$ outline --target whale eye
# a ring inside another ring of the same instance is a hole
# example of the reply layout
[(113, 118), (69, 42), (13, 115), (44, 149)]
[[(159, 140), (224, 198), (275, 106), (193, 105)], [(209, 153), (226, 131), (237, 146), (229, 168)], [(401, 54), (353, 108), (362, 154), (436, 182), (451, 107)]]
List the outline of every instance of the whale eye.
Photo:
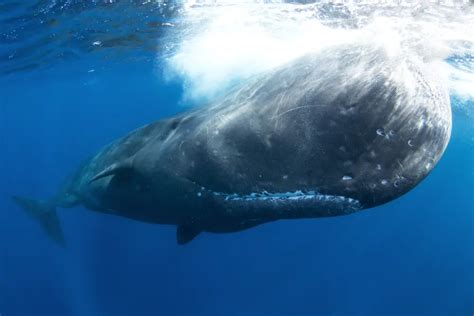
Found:
[(170, 126), (170, 130), (174, 130), (175, 129), (179, 126), (180, 122), (180, 120), (178, 119), (176, 119), (172, 121)]

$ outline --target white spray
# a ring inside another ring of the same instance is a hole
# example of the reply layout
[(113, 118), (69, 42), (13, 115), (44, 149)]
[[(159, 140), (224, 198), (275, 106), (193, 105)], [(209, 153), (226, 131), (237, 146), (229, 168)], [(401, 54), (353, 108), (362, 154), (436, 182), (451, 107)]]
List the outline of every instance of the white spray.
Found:
[(196, 3), (187, 1), (182, 15), (172, 32), (173, 45), (168, 54), (166, 72), (169, 78), (178, 77), (184, 80), (186, 85), (186, 98), (191, 101), (208, 99), (224, 91), (234, 83), (279, 66), (302, 55), (345, 43), (362, 42), (384, 47), (388, 55), (399, 56), (404, 55), (417, 59), (442, 81), (453, 97), (472, 105), (474, 98), (474, 6), (467, 1), (318, 1), (312, 4), (299, 4), (262, 1), (200, 1)]

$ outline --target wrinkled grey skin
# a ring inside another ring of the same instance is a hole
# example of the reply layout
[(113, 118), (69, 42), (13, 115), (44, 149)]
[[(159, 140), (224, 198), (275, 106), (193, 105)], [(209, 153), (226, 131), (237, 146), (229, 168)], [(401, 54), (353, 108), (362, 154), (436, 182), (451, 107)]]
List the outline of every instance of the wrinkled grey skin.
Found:
[(186, 243), (200, 232), (234, 232), (277, 219), (306, 218), (341, 215), (383, 204), (404, 194), (425, 178), (439, 160), (449, 141), (451, 128), (451, 114), (448, 96), (413, 63), (398, 58), (388, 58), (382, 49), (359, 46), (349, 46), (303, 57), (289, 64), (251, 80), (212, 105), (198, 108), (142, 127), (107, 146), (79, 169), (49, 205), (68, 207), (81, 204), (90, 209), (152, 223), (178, 225), (178, 243)]

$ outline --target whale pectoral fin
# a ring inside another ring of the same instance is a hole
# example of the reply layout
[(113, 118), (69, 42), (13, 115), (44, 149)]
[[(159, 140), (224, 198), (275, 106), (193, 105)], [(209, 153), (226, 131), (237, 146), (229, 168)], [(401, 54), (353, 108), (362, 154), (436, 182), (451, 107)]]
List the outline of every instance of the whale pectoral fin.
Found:
[(189, 242), (195, 238), (201, 231), (201, 230), (193, 226), (185, 225), (179, 225), (177, 228), (176, 234), (177, 242), (179, 245), (183, 245)]
[(129, 164), (112, 164), (92, 177), (89, 181), (89, 183), (91, 183), (97, 180), (108, 176), (120, 174), (124, 174), (129, 173), (133, 171), (133, 167)]

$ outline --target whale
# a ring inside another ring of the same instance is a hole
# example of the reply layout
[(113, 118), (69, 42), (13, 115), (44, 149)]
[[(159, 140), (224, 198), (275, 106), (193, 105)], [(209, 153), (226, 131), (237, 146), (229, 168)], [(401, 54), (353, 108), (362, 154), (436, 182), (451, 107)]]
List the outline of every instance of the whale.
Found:
[(186, 244), (202, 233), (228, 233), (240, 231), (277, 220), (326, 217), (346, 215), (387, 203), (410, 191), (430, 173), (442, 156), (450, 139), (452, 121), (449, 97), (445, 89), (423, 62), (402, 54), (394, 55), (382, 47), (354, 44), (335, 47), (302, 56), (274, 69), (247, 79), (206, 105), (197, 106), (139, 128), (111, 143), (83, 163), (68, 177), (51, 198), (43, 200), (12, 196), (13, 201), (42, 227), (49, 237), (61, 245), (65, 245), (65, 238), (56, 209), (81, 206), (85, 209), (144, 222), (176, 226), (177, 244)]

